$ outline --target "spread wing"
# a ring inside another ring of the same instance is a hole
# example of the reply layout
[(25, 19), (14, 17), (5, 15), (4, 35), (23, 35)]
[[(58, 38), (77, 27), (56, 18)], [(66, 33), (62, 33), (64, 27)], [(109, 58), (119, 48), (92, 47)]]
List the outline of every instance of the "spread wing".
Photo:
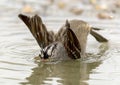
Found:
[(48, 45), (53, 42), (53, 38), (54, 34), (52, 33), (51, 35), (51, 32), (48, 32), (45, 25), (43, 23), (41, 18), (37, 15), (33, 16), (34, 17), (29, 17), (25, 15), (21, 14), (18, 15), (21, 20), (25, 23), (34, 37), (37, 41), (37, 42), (39, 45), (39, 46), (43, 48), (47, 46)]
[(63, 35), (64, 39), (63, 40), (64, 45), (67, 51), (69, 56), (73, 59), (77, 59), (81, 57), (80, 54), (81, 50), (79, 42), (76, 36), (72, 30), (70, 29), (70, 25), (68, 21), (66, 21), (66, 28)]

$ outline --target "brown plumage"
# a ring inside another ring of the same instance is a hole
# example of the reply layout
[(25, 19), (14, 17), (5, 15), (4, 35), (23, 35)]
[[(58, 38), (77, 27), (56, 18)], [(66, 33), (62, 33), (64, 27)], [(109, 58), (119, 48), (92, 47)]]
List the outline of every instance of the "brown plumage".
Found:
[(93, 31), (94, 28), (90, 27), (86, 22), (79, 20), (72, 20), (68, 22), (67, 20), (66, 23), (66, 24), (62, 26), (60, 30), (55, 34), (51, 31), (52, 32), (47, 31), (47, 29), (45, 25), (43, 23), (41, 18), (37, 15), (33, 16), (34, 17), (29, 17), (25, 15), (21, 14), (19, 14), (19, 18), (26, 24), (32, 34), (35, 38), (37, 42), (42, 49), (41, 52), (43, 54), (39, 54), (43, 57), (42, 58), (46, 59), (52, 56), (53, 57), (58, 58), (55, 56), (63, 57), (63, 53), (62, 55), (63, 52), (65, 55), (64, 57), (67, 56), (72, 59), (77, 59), (81, 57), (85, 57), (85, 54), (87, 42), (87, 37), (89, 33), (93, 35), (96, 39), (97, 41), (102, 42), (107, 42), (107, 39), (106, 39), (99, 34)]
[(32, 16), (34, 17), (29, 17), (25, 15), (19, 14), (19, 18), (22, 20), (24, 20), (22, 21), (26, 24), (30, 31), (37, 41), (37, 43), (38, 43), (40, 47), (44, 48), (45, 47), (51, 43), (53, 42), (53, 38), (54, 34), (53, 32), (48, 32), (45, 25), (43, 23), (41, 19), (38, 15)]
[(69, 56), (73, 59), (77, 59), (80, 58), (81, 55), (80, 54), (81, 50), (79, 42), (76, 36), (72, 30), (70, 29), (70, 25), (68, 21), (66, 21), (65, 27), (66, 27), (65, 31), (63, 35), (63, 39), (62, 43), (63, 43), (67, 51), (68, 55)]

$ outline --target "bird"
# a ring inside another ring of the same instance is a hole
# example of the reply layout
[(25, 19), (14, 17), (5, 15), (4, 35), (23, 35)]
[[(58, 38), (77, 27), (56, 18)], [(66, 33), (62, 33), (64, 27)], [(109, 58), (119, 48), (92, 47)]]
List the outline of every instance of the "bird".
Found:
[(63, 25), (57, 33), (55, 33), (52, 31), (48, 31), (46, 26), (43, 22), (40, 16), (37, 15), (37, 14), (31, 17), (23, 14), (19, 14), (18, 16), (26, 25), (37, 42), (40, 48), (40, 52), (39, 56), (41, 60), (46, 60), (48, 59), (52, 61), (61, 60), (69, 60), (73, 59), (74, 60), (86, 57), (86, 52), (87, 38), (88, 34), (90, 34), (95, 37), (96, 40), (101, 43), (102, 42), (108, 42), (108, 40), (101, 35), (94, 31), (95, 30), (99, 30), (99, 28), (91, 27), (87, 22), (80, 20), (69, 20), (71, 21), (66, 20), (65, 24)]

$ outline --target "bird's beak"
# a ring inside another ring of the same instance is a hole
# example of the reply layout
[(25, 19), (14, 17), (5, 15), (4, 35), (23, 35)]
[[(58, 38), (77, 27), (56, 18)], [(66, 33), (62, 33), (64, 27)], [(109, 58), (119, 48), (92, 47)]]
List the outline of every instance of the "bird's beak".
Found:
[(41, 61), (45, 62), (50, 61), (49, 57), (48, 59), (46, 59), (42, 57), (41, 56), (40, 54), (39, 56)]

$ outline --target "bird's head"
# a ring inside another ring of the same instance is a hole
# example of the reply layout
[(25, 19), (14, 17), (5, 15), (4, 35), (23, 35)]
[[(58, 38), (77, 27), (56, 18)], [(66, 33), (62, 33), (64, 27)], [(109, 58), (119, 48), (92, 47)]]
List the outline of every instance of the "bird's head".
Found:
[(67, 53), (63, 45), (61, 45), (63, 44), (59, 42), (55, 42), (47, 46), (43, 49), (41, 49), (40, 53), (39, 57), (40, 55), (41, 60), (46, 61), (54, 61), (64, 59), (68, 56), (67, 55), (66, 53)]

